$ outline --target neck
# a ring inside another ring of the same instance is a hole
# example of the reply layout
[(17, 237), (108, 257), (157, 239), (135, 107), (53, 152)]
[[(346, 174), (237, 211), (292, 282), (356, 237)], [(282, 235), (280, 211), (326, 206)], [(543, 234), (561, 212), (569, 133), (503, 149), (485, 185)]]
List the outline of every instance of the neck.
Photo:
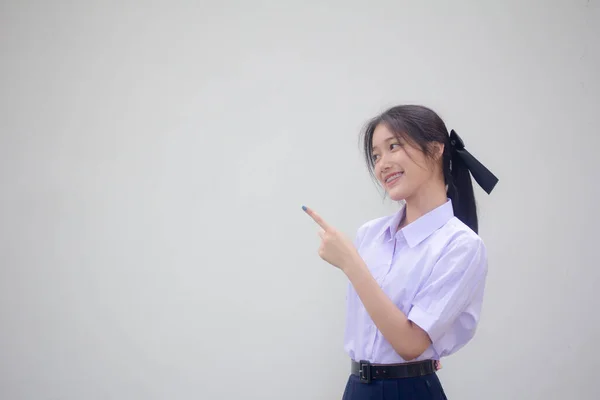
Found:
[(447, 193), (444, 185), (437, 184), (429, 187), (422, 187), (419, 191), (409, 198), (406, 199), (406, 210), (404, 218), (399, 227), (399, 229), (413, 222), (424, 215), (447, 202)]

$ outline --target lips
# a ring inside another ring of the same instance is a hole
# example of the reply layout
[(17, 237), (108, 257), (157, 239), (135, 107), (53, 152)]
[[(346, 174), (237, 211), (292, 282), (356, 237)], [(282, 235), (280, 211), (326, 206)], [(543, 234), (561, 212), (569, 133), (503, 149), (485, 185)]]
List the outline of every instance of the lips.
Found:
[(403, 172), (398, 172), (394, 173), (386, 175), (384, 182), (385, 182), (386, 186), (390, 186), (394, 184), (403, 176)]

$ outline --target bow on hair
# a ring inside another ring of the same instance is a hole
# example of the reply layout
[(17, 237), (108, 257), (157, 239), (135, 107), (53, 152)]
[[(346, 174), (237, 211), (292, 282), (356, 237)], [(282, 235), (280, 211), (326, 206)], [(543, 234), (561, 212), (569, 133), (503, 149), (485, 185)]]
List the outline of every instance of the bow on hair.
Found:
[(465, 149), (464, 142), (454, 130), (451, 130), (450, 135), (450, 142), (453, 152), (458, 155), (465, 164), (476, 182), (477, 182), (489, 195), (498, 182), (498, 178), (474, 157)]

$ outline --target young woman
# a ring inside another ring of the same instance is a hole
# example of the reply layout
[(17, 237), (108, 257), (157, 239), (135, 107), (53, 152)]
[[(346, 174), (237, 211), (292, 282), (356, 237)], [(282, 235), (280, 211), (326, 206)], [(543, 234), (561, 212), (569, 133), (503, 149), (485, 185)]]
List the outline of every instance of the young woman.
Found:
[(444, 391), (436, 374), (440, 358), (453, 354), (473, 338), (479, 320), (487, 271), (486, 249), (478, 233), (478, 222), (471, 175), (488, 194), (499, 180), (466, 150), (463, 142), (454, 131), (448, 133), (445, 123), (434, 111), (422, 106), (405, 105), (391, 108), (369, 122), (364, 132), (364, 151), (369, 170), (392, 200), (404, 202), (398, 212), (366, 223), (360, 227), (353, 243), (311, 209), (302, 207), (320, 227), (321, 245), (319, 251), (321, 258), (342, 270), (348, 276), (347, 315), (344, 347), (351, 359), (351, 372), (343, 396), (343, 400), (378, 399), (445, 399)]

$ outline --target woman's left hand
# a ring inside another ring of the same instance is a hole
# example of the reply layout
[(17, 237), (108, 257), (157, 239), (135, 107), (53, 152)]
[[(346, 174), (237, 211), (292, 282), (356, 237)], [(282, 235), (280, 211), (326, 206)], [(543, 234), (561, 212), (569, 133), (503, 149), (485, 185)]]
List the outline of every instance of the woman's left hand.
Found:
[(303, 207), (304, 211), (321, 227), (319, 234), (322, 240), (318, 253), (322, 259), (344, 271), (358, 264), (357, 261), (360, 257), (356, 248), (352, 242), (347, 237), (323, 220), (316, 212), (309, 208)]

